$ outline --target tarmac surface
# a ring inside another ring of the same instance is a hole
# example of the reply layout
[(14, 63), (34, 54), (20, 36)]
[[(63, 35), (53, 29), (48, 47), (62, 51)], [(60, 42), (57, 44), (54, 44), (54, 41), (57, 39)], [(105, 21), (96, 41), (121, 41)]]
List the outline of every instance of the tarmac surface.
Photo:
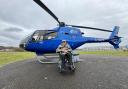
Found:
[(84, 60), (81, 62), (75, 63), (76, 67), (76, 69), (75, 73), (65, 72), (67, 73), (62, 74), (58, 72), (57, 64), (40, 64), (35, 58), (30, 60), (23, 61), (9, 64), (1, 68), (0, 69), (0, 89), (128, 89), (128, 57), (115, 57), (105, 56), (87, 55), (80, 55), (80, 58)]

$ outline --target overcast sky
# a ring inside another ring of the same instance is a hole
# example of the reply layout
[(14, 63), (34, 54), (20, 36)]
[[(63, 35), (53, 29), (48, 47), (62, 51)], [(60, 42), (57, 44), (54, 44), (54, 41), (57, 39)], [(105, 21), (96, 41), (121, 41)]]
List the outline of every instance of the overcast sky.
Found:
[[(128, 4), (128, 0), (42, 0), (58, 17), (60, 20), (66, 22), (67, 24), (71, 24), (89, 26), (103, 28), (112, 30), (115, 25), (120, 26), (120, 30), (119, 35), (123, 37), (121, 45), (126, 45), (128, 42)], [(31, 0), (0, 0), (0, 45), (11, 46), (18, 46), (19, 42), (28, 34), (32, 33), (34, 30), (39, 29), (50, 29), (54, 28), (57, 24), (55, 20), (43, 10), (35, 3)], [(103, 37), (108, 38), (110, 34), (110, 33), (101, 32), (97, 31), (88, 30), (84, 30), (86, 36)], [(108, 44), (91, 44), (91, 46), (94, 45), (110, 45)], [(87, 46), (89, 45), (85, 45), (83, 46)]]

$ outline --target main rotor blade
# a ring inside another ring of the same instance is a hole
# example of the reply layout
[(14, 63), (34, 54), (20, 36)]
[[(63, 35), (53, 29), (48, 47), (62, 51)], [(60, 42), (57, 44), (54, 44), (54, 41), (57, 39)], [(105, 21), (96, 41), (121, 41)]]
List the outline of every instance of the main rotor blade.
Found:
[(56, 17), (54, 13), (53, 15), (53, 13), (49, 8), (48, 9), (46, 5), (39, 0), (32, 0), (35, 2), (41, 7), (48, 13), (60, 24), (60, 22), (57, 17), (57, 15)]
[(108, 32), (112, 32), (113, 31), (109, 30), (97, 28), (90, 27), (82, 26), (71, 25), (67, 25), (65, 26), (70, 26), (80, 28), (90, 29), (102, 31)]

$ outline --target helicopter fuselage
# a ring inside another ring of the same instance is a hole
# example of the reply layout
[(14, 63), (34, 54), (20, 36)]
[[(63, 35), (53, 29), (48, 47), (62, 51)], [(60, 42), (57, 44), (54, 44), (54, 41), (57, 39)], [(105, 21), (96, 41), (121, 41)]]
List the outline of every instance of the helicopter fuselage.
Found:
[[(56, 28), (52, 30), (38, 30), (34, 32), (31, 36), (29, 36), (27, 40), (23, 41), (22, 41), (20, 45), (24, 45), (23, 44), (25, 45), (21, 47), (28, 51), (35, 52), (36, 52), (37, 55), (41, 55), (47, 53), (55, 53), (58, 46), (59, 45), (61, 44), (62, 40), (66, 40), (73, 50), (77, 48), (86, 43), (91, 43), (102, 42), (106, 42), (109, 40), (101, 38), (87, 37), (83, 36), (83, 34), (80, 30), (80, 29), (75, 28), (71, 27), (68, 27), (64, 26), (66, 27)], [(34, 38), (35, 37), (37, 38)]]

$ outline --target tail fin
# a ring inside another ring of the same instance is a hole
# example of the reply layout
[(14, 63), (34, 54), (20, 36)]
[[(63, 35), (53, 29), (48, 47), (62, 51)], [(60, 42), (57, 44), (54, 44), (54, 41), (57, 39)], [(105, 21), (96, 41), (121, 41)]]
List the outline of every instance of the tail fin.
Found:
[(118, 36), (119, 28), (118, 26), (115, 26), (112, 33), (111, 34), (109, 38), (109, 43), (114, 46), (115, 49), (119, 48), (119, 45), (121, 41), (121, 37)]

